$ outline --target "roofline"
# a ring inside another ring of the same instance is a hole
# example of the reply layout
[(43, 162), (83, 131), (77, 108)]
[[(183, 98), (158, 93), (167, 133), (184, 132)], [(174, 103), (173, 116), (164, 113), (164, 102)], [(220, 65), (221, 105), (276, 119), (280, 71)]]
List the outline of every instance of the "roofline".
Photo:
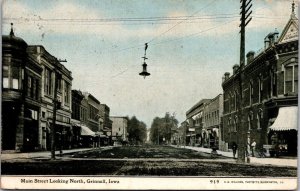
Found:
[(205, 103), (210, 101), (211, 99), (204, 98), (206, 99), (202, 99), (189, 109), (186, 113), (186, 115), (187, 115), (197, 108), (198, 107), (204, 104)]

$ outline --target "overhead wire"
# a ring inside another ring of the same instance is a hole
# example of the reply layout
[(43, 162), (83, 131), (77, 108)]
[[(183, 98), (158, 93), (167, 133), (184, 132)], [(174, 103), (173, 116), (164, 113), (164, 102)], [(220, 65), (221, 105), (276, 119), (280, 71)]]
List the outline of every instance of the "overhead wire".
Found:
[(191, 17), (197, 14), (202, 10), (205, 8), (209, 7), (211, 5), (216, 1), (214, 0), (212, 1), (208, 4), (192, 14), (192, 15), (189, 16), (185, 19), (177, 23), (173, 26), (167, 30), (151, 39), (151, 40), (147, 42), (148, 44), (155, 40), (156, 39), (170, 31), (180, 24), (182, 23)]

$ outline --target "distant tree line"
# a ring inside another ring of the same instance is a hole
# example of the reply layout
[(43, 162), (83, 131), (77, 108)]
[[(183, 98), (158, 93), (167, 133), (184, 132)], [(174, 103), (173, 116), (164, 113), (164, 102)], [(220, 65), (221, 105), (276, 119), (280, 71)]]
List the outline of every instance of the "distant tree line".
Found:
[(158, 145), (163, 144), (168, 144), (171, 142), (172, 132), (173, 134), (172, 129), (177, 128), (178, 122), (174, 115), (175, 114), (171, 115), (167, 112), (164, 117), (160, 118), (161, 117), (155, 117), (151, 125), (150, 134), (150, 138), (151, 142)]
[(127, 127), (128, 133), (128, 138), (129, 144), (133, 145), (137, 145), (145, 143), (147, 136), (147, 130), (146, 125), (144, 122), (140, 121), (135, 117), (137, 116), (132, 116), (134, 117), (128, 118), (128, 129)]

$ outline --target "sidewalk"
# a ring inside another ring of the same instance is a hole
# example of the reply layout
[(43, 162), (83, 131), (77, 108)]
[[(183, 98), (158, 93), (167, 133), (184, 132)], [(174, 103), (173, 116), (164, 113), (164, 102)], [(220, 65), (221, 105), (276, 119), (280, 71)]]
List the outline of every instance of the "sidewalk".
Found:
[[(297, 157), (293, 158), (262, 158), (250, 157), (250, 163), (253, 164), (260, 164), (278, 166), (282, 166), (297, 167), (297, 161), (298, 163)], [(197, 147), (187, 146), (180, 146), (180, 148), (184, 148), (193, 150), (206, 153), (211, 153), (212, 149), (210, 148)], [(228, 152), (217, 150), (217, 153), (223, 156), (233, 158), (233, 154), (232, 152)], [(178, 147), (176, 146), (174, 145), (174, 147)]]
[[(41, 158), (51, 158), (51, 152), (49, 151), (39, 151), (41, 152), (36, 152), (18, 153), (1, 153), (1, 160), (4, 161), (19, 159), (24, 159)], [(97, 149), (100, 147), (95, 148), (85, 148), (73, 149), (63, 150), (62, 154), (63, 153), (64, 154), (76, 152), (85, 151), (90, 150)], [(59, 155), (60, 153), (61, 152), (56, 150), (55, 153), (55, 155)], [(101, 147), (99, 148), (110, 148), (108, 147)]]

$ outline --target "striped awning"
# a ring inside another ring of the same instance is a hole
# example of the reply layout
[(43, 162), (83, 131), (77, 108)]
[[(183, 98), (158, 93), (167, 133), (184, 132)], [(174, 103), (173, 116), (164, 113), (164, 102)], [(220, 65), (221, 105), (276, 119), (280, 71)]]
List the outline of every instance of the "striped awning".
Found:
[(202, 116), (202, 110), (201, 112), (193, 116), (192, 119), (195, 120), (198, 118), (201, 118)]
[(279, 108), (278, 116), (277, 117), (275, 121), (269, 128), (270, 130), (277, 131), (282, 131), (293, 130), (298, 130), (298, 117), (297, 119), (298, 113), (298, 107), (294, 106), (290, 107), (283, 107)]
[(80, 125), (81, 129), (81, 135), (84, 136), (95, 136), (95, 132), (93, 132), (90, 128), (86, 127), (88, 126)]

